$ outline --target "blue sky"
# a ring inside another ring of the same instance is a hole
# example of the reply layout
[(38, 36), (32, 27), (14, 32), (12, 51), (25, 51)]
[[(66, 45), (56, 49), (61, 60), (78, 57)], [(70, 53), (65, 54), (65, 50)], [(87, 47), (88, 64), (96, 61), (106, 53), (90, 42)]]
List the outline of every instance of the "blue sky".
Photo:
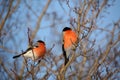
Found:
[[(39, 30), (35, 39), (34, 38), (34, 42), (38, 40), (39, 39), (43, 40), (47, 43), (46, 44), (48, 51), (52, 46), (54, 43), (55, 45), (54, 49), (52, 50), (54, 55), (60, 55), (62, 53), (61, 46), (60, 44), (56, 44), (59, 41), (63, 42), (62, 41), (62, 29), (66, 26), (70, 26), (69, 22), (70, 16), (66, 15), (66, 13), (65, 12), (69, 13), (70, 10), (66, 4), (66, 2), (62, 4), (62, 5), (65, 10), (65, 11), (62, 8), (57, 0), (53, 0), (50, 5), (47, 11), (47, 13), (52, 14), (50, 13), (56, 12), (58, 17), (58, 18), (62, 18), (64, 22), (62, 23), (56, 20), (51, 19), (55, 16), (50, 15), (48, 20), (46, 17), (47, 16), (44, 16), (42, 21), (41, 24), (40, 30)], [(27, 50), (26, 49), (28, 45), (27, 33), (27, 29), (29, 26), (31, 30), (35, 30), (34, 29), (36, 25), (37, 17), (30, 11), (26, 8), (24, 1), (22, 1), (18, 9), (12, 17), (13, 19), (10, 23), (18, 21), (15, 19), (14, 18), (16, 18), (16, 15), (19, 20), (20, 18), (19, 22), (20, 24), (15, 25), (12, 30), (14, 30), (13, 35), (17, 33), (17, 36), (13, 36), (16, 38), (14, 38), (16, 42), (15, 42), (17, 45), (20, 39), (21, 43), (17, 49), (16, 51), (16, 47), (12, 47), (8, 45), (13, 45), (11, 44), (13, 43), (9, 42), (4, 46), (7, 46), (7, 48), (17, 52), (20, 53), (22, 49), (23, 50)], [(120, 17), (120, 0), (116, 0), (116, 3), (115, 1), (114, 6), (112, 6), (105, 11), (109, 13), (104, 13), (105, 17), (100, 20), (99, 22), (99, 26), (105, 27), (109, 23), (117, 21)], [(35, 0), (36, 1), (31, 1), (34, 3), (29, 3), (29, 4), (36, 13), (38, 15), (40, 14), (43, 8), (43, 7), (47, 0), (43, 2), (44, 1), (39, 1), (39, 2)], [(53, 21), (57, 22), (56, 23), (55, 27), (51, 28), (50, 26), (52, 22)], [(71, 13), (71, 17), (76, 17), (74, 13)], [(74, 5), (71, 3), (70, 3), (72, 8)], [(99, 36), (98, 41), (101, 40), (102, 36), (101, 39)], [(27, 18), (26, 15), (29, 16), (31, 17), (29, 18)], [(96, 39), (96, 34), (92, 33), (95, 35), (94, 39), (95, 37)], [(111, 27), (107, 27), (108, 30)], [(55, 32), (56, 29), (57, 33), (53, 33)], [(11, 57), (10, 57), (11, 60), (13, 58)], [(102, 35), (104, 36), (104, 32)], [(4, 38), (7, 39), (8, 37)], [(28, 13), (30, 14), (26, 14)], [(103, 14), (102, 12), (101, 14)], [(7, 35), (9, 36), (9, 34)], [(12, 57), (13, 55), (14, 55), (13, 53)], [(38, 6), (39, 5), (41, 6)]]
[[(107, 24), (115, 22), (120, 19), (120, 3), (119, 5), (120, 1), (120, 0), (116, 0), (116, 2), (114, 2), (114, 6), (112, 6), (106, 10), (102, 10), (108, 12), (106, 13), (101, 13), (101, 15), (104, 15), (104, 18), (101, 19), (98, 24), (99, 24), (99, 27), (106, 27), (106, 25), (109, 25)], [(49, 29), (48, 27), (45, 31), (44, 29), (42, 29), (38, 32), (39, 36), (40, 34), (42, 38), (45, 37), (46, 37), (46, 40), (48, 41), (46, 41), (48, 45), (52, 45), (54, 42), (52, 41), (57, 40), (58, 40), (60, 36), (55, 37), (55, 35), (53, 39), (49, 40), (47, 40), (47, 38), (51, 38), (52, 36), (53, 35), (49, 34), (51, 31), (49, 33)], [(52, 2), (47, 12), (52, 11), (50, 12), (54, 11), (58, 12), (58, 15), (64, 15), (65, 12), (64, 11), (59, 4), (58, 1), (54, 1), (56, 2)], [(64, 27), (65, 26), (70, 26), (69, 22), (65, 22), (67, 23), (61, 24), (56, 25), (57, 29), (59, 33), (60, 35), (62, 31), (62, 30)], [(56, 47), (54, 50), (56, 54), (56, 52), (59, 54), (60, 53), (61, 55), (61, 49), (60, 48), (61, 46), (60, 45), (56, 45)], [(66, 5), (64, 2), (63, 7), (67, 13), (69, 13), (69, 9), (67, 5)], [(44, 21), (44, 18), (42, 22), (41, 28), (45, 26), (43, 25), (46, 25), (46, 21)], [(70, 17), (66, 15), (64, 18), (65, 19), (69, 19)], [(109, 26), (105, 29), (107, 29), (110, 30), (108, 29), (112, 27)], [(71, 14), (73, 14), (72, 17), (77, 17), (73, 15), (75, 14), (73, 13)], [(42, 33), (45, 33), (45, 35), (42, 35)], [(101, 34), (104, 36), (105, 33)], [(52, 8), (52, 7), (54, 7), (53, 11)], [(46, 30), (47, 30), (48, 30), (47, 32), (46, 34)], [(48, 23), (49, 25), (49, 20)], [(98, 39), (100, 40), (99, 37)], [(56, 51), (58, 51), (60, 52), (58, 52)], [(96, 39), (96, 36), (95, 37)]]
[[(60, 44), (56, 44), (59, 41), (63, 42), (62, 41), (62, 29), (66, 26), (70, 26), (69, 22), (70, 16), (66, 15), (66, 14), (62, 8), (57, 0), (52, 0), (52, 2), (49, 7), (47, 11), (47, 15), (48, 13), (50, 14), (54, 12), (56, 12), (59, 19), (63, 19), (63, 22), (59, 22), (59, 21), (53, 19), (54, 16), (50, 15), (48, 20), (48, 16), (46, 19), (46, 14), (43, 18), (40, 29), (37, 34), (36, 39), (35, 37), (34, 42), (38, 40), (39, 39), (43, 40), (47, 43), (46, 44), (48, 51), (52, 46), (54, 44), (56, 45), (55, 46), (52, 51), (54, 55), (60, 55), (62, 52), (61, 46)], [(11, 26), (13, 27), (12, 30), (13, 30), (12, 35), (17, 34), (17, 36), (14, 36), (15, 41), (16, 45), (19, 45), (19, 47), (11, 47), (12, 43), (12, 41), (7, 42), (9, 43), (4, 44), (7, 48), (17, 52), (20, 53), (22, 49), (23, 50), (27, 50), (26, 49), (28, 45), (27, 33), (27, 29), (29, 26), (31, 30), (34, 30), (35, 26), (36, 26), (37, 18), (32, 12), (27, 9), (24, 3), (24, 1), (22, 1), (18, 9), (12, 17), (11, 25), (16, 22), (17, 22), (16, 17), (19, 19), (18, 24)], [(101, 27), (105, 27), (107, 24), (115, 22), (120, 19), (120, 0), (116, 0), (116, 3), (115, 1), (114, 6), (112, 6), (105, 11), (109, 13), (101, 13), (101, 15), (103, 14), (106, 16), (100, 20), (98, 24), (100, 28)], [(40, 14), (43, 8), (43, 7), (47, 0), (42, 0), (38, 2), (39, 1), (35, 0), (31, 2), (33, 3), (29, 3), (29, 4), (36, 13), (38, 15)], [(66, 3), (62, 3), (63, 7), (68, 14), (70, 10), (66, 4)], [(12, 56), (16, 54), (14, 53), (11, 54), (13, 55), (9, 54), (8, 59), (8, 61), (13, 61)], [(56, 24), (55, 27), (51, 28), (50, 26), (53, 21), (55, 21)], [(8, 36), (9, 38), (9, 34), (7, 34), (7, 36), (5, 37), (5, 41), (6, 43)], [(74, 13), (71, 13), (71, 17), (76, 17)], [(98, 41), (102, 39), (104, 37), (97, 37)], [(106, 29), (110, 29), (112, 27), (108, 26), (107, 25)], [(95, 38), (96, 38), (96, 34), (93, 33), (94, 37)], [(72, 7), (75, 6), (71, 3), (70, 4)], [(104, 33), (101, 34), (99, 35), (104, 36)], [(7, 51), (5, 55), (8, 54)], [(31, 17), (26, 17), (26, 16), (30, 16)], [(22, 42), (19, 44), (17, 43)], [(27, 3), (29, 2), (28, 0)], [(99, 34), (99, 31), (98, 32)], [(93, 36), (92, 37), (93, 39)]]

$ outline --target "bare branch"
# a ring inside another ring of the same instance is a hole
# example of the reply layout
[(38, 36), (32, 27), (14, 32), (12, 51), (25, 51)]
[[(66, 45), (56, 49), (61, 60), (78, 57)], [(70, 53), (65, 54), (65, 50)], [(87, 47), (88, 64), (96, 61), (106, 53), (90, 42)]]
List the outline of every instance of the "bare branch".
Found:
[(41, 21), (46, 12), (51, 1), (52, 0), (48, 0), (40, 16), (39, 16), (37, 21), (35, 30), (34, 30), (32, 35), (32, 39), (34, 39), (36, 34), (38, 31), (39, 30)]

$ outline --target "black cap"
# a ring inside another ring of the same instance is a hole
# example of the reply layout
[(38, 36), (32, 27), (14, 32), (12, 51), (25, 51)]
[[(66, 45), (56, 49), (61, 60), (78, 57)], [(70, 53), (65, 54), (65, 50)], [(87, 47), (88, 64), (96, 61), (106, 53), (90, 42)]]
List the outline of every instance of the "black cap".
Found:
[(36, 41), (44, 44), (45, 44), (44, 41), (40, 40)]
[(67, 27), (66, 27), (62, 30), (64, 31), (71, 30), (71, 28)]

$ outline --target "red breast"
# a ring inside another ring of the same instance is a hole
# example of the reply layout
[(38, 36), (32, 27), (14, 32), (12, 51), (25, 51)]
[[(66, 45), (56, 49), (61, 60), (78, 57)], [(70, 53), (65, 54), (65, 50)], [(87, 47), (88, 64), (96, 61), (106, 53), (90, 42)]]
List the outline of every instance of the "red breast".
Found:
[(38, 47), (34, 48), (33, 51), (34, 51), (36, 56), (39, 58), (43, 57), (44, 56), (46, 52), (46, 48), (44, 43), (38, 43)]
[(74, 44), (77, 40), (77, 35), (74, 31), (70, 30), (67, 30), (63, 32), (63, 36), (64, 44), (64, 48), (67, 49), (71, 47), (73, 44), (74, 46)]

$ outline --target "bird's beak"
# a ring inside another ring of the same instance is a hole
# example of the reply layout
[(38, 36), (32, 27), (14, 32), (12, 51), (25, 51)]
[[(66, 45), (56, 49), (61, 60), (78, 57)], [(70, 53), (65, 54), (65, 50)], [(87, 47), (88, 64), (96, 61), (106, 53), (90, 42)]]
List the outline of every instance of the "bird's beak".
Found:
[(36, 47), (38, 47), (38, 42), (33, 45)]

